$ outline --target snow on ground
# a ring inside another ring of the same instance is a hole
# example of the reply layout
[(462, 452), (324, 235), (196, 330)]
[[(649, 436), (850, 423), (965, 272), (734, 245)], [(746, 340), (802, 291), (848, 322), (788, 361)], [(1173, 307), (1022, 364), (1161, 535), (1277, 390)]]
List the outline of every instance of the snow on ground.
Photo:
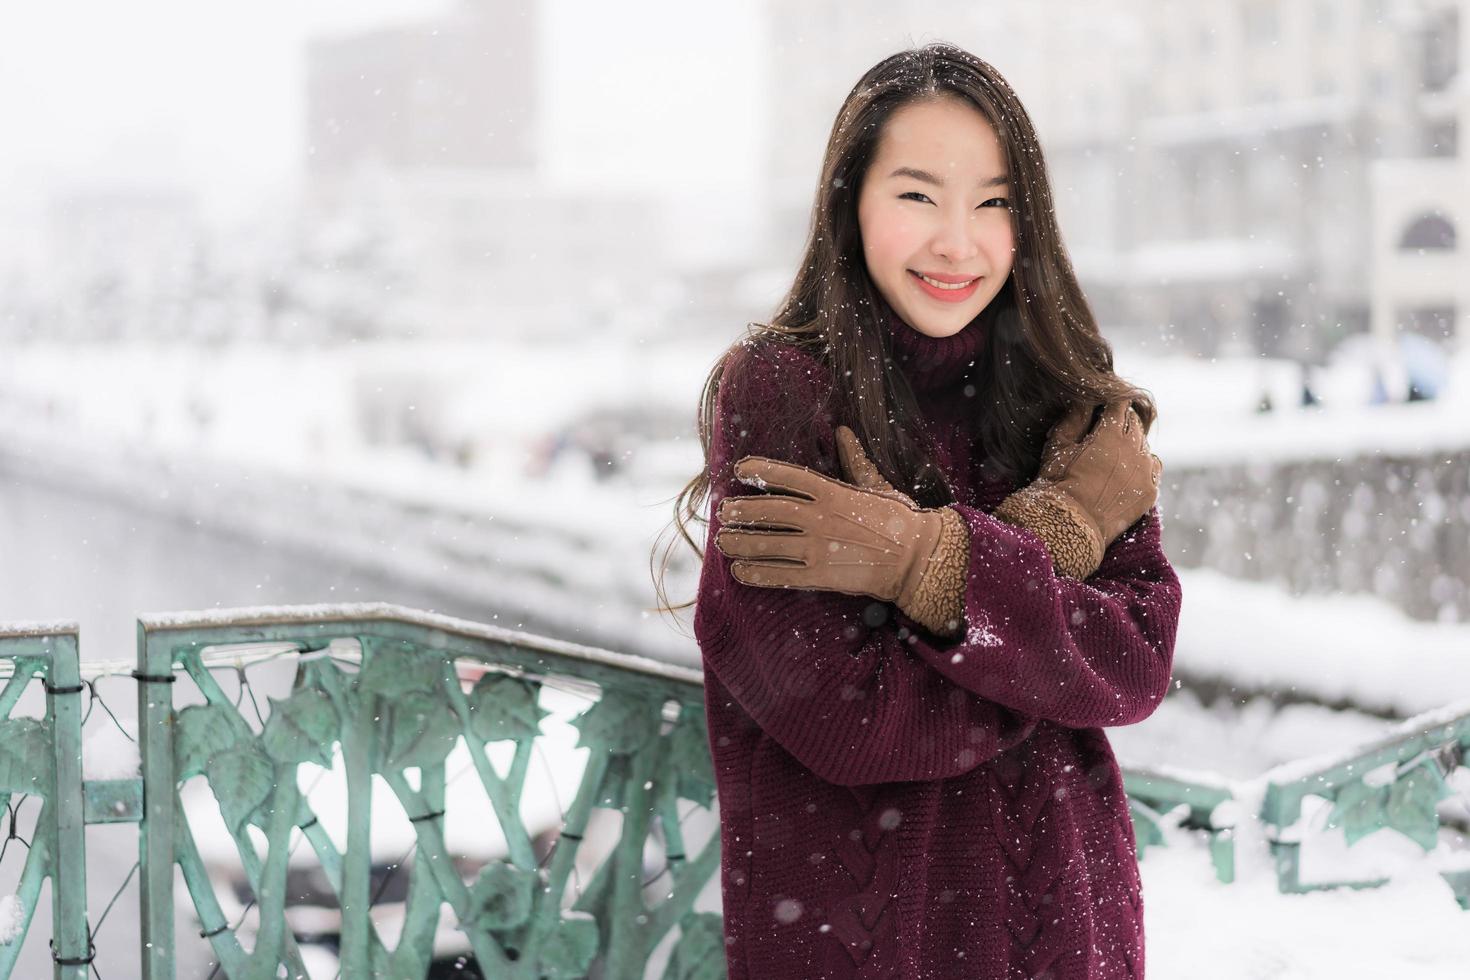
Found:
[[(1370, 405), (1356, 370), (1346, 364), (1314, 381), (1325, 404), (1307, 408), (1298, 407), (1302, 372), (1292, 363), (1244, 357), (1212, 359), (1146, 356), (1120, 349), (1115, 362), (1119, 375), (1153, 393), (1160, 415), (1148, 439), (1167, 469), (1306, 459), (1334, 459), (1376, 454), (1413, 454), (1438, 449), (1460, 449), (1470, 444), (1470, 352), (1464, 352), (1448, 360), (1448, 377), (1442, 395), (1437, 400)], [(1263, 392), (1270, 392), (1277, 409), (1267, 414), (1255, 410)]]
[(1319, 756), (1366, 744), (1384, 735), (1394, 723), (1356, 711), (1337, 710), (1314, 704), (1275, 705), (1268, 696), (1254, 697), (1242, 704), (1221, 699), (1207, 706), (1189, 689), (1172, 689), (1153, 715), (1140, 724), (1107, 729), (1107, 734), (1123, 766), (1193, 772), (1236, 779), (1251, 779), (1278, 765), (1300, 758)]
[[(1228, 884), (1217, 881), (1203, 832), (1174, 829), (1166, 831), (1166, 846), (1149, 848), (1140, 864), (1143, 886), (1147, 974), (1152, 977), (1200, 980), (1346, 980), (1350, 978), (1412, 978), (1416, 980), (1464, 980), (1470, 960), (1470, 913), (1459, 908), (1447, 884), (1423, 861), (1404, 856), (1389, 883), (1377, 889), (1339, 889), (1298, 894), (1280, 893), (1267, 851), (1237, 842), (1237, 880)], [(1369, 837), (1354, 846), (1365, 847), (1375, 838)]]
[[(33, 345), (13, 347), (0, 364), (0, 413), (65, 420), (77, 429), (126, 436), (169, 449), (211, 452), (240, 460), (321, 464), (360, 455), (376, 437), (429, 447), (465, 446), (475, 450), (468, 467), (479, 479), (524, 492), (535, 443), (574, 419), (616, 409), (643, 408), (668, 415), (691, 439), (700, 387), (724, 344), (708, 338), (646, 346), (605, 334), (570, 348), (497, 341), (387, 341), (334, 348), (283, 349), (242, 343), (216, 348), (145, 345)], [(1470, 446), (1470, 351), (1449, 358), (1443, 394), (1434, 401), (1367, 405), (1359, 365), (1345, 364), (1314, 376), (1326, 406), (1298, 409), (1301, 372), (1293, 363), (1249, 357), (1157, 357), (1120, 348), (1116, 360), (1119, 374), (1155, 394), (1161, 417), (1149, 441), (1167, 465), (1192, 466), (1280, 458), (1332, 458), (1379, 452), (1409, 452)], [(1255, 406), (1268, 390), (1279, 409), (1261, 415)]]
[(94, 726), (84, 740), (82, 749), (83, 767), (83, 778), (87, 780), (109, 780), (133, 778), (140, 773), (140, 757), (138, 745), (116, 725)]
[(11, 349), (0, 363), (0, 413), (63, 421), (77, 431), (128, 437), (163, 449), (199, 451), (250, 462), (328, 464), (392, 443), (433, 448), (462, 443), (474, 446), (485, 476), (503, 475), (524, 485), (527, 450), (534, 441), (593, 409), (642, 405), (688, 420), (691, 435), (698, 390), (717, 352), (705, 344), (636, 349), (612, 336), (579, 344), (575, 349), (494, 342), (389, 341), (338, 348), (285, 349), (247, 344), (216, 348), (137, 344), (39, 345)]
[(1292, 596), (1273, 584), (1237, 580), (1208, 569), (1179, 570), (1184, 597), (1176, 646), (1176, 666), (1195, 677), (1237, 679), (1254, 690), (1269, 689), (1294, 692), (1324, 702), (1344, 701), (1405, 717), (1470, 696), (1470, 623), (1432, 623), (1413, 620), (1385, 601), (1370, 595), (1347, 594)]

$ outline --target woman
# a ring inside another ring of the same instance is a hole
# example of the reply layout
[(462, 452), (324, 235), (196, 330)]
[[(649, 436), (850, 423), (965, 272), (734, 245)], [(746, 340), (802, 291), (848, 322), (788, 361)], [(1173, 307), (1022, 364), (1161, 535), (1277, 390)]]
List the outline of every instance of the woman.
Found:
[(1149, 396), (1120, 379), (1063, 250), (1037, 136), (1015, 93), (990, 64), (939, 42), (889, 57), (864, 74), (842, 105), (827, 147), (809, 242), (794, 285), (775, 318), (723, 355), (705, 387), (699, 423), (707, 468), (681, 495), (692, 518), (705, 492), (714, 506), (693, 624), (705, 663), (706, 707), (720, 803), (724, 916), (730, 978), (1141, 978), (1144, 966), (1142, 901), (1133, 831), (1119, 768), (1102, 728), (1141, 722), (1157, 708), (1169, 683), (1181, 596), (1178, 578), (1162, 552), (1156, 494), (1161, 465), (1143, 439), (1155, 413)]

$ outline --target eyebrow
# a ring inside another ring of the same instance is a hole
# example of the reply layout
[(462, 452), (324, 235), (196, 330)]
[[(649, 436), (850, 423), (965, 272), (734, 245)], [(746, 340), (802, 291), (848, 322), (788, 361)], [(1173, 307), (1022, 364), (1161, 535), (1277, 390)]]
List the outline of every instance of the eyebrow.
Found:
[[(890, 179), (897, 177), (909, 177), (939, 187), (944, 187), (944, 179), (921, 169), (903, 166), (893, 171), (889, 176)], [(1002, 174), (978, 182), (976, 187), (995, 187), (1007, 184), (1009, 180), (1008, 174)]]

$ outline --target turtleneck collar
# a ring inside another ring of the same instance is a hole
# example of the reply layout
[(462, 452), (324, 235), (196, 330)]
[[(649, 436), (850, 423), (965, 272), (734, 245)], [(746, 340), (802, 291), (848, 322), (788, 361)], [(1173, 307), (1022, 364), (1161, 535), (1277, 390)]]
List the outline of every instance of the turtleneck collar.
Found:
[(885, 303), (884, 316), (887, 325), (893, 357), (908, 378), (915, 392), (920, 394), (945, 387), (965, 376), (970, 366), (980, 355), (984, 340), (985, 328), (978, 317), (953, 336), (941, 338), (930, 337), (913, 328)]

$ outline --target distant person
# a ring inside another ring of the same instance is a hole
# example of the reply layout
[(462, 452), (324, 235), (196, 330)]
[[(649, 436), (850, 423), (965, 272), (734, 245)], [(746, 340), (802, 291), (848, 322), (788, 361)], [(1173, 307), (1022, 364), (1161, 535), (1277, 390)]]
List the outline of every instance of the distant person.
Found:
[(1369, 405), (1387, 404), (1390, 400), (1382, 370), (1379, 366), (1373, 365)]
[(1157, 709), (1169, 686), (1181, 598), (1180, 580), (1163, 553), (1157, 496), (1161, 465), (1145, 439), (1156, 413), (1148, 394), (1120, 379), (1063, 247), (1039, 139), (1015, 92), (993, 66), (950, 44), (935, 43), (886, 58), (863, 75), (841, 106), (825, 152), (805, 255), (772, 324), (758, 324), (720, 358), (704, 388), (698, 417), (707, 468), (679, 495), (691, 520), (705, 494), (712, 506), (693, 628), (703, 656), (708, 731), (720, 800), (725, 946), (730, 980), (872, 977), (1142, 977), (1144, 961), (1143, 906), (1130, 807), (1105, 727), (1137, 724)]
[(1306, 364), (1302, 364), (1300, 382), (1301, 392), (1300, 403), (1301, 407), (1312, 407), (1320, 405), (1320, 401), (1310, 383), (1310, 372)]

